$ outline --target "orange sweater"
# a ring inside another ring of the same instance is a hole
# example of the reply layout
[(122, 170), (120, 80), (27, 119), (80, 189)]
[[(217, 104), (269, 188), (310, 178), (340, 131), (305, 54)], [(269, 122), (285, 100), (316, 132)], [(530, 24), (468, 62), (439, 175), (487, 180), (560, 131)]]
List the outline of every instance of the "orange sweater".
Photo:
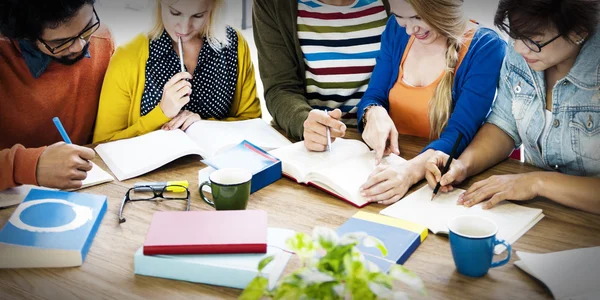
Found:
[(52, 61), (40, 77), (34, 78), (27, 66), (17, 42), (0, 37), (0, 187), (0, 191), (22, 184), (37, 184), (36, 175), (37, 162), (46, 146), (62, 140), (51, 119), (58, 115), (73, 143), (82, 145), (91, 142), (92, 133), (97, 111), (101, 87), (110, 58), (114, 51), (114, 41), (108, 28), (101, 28), (91, 37), (89, 51), (92, 58), (85, 58), (72, 66), (68, 66)]

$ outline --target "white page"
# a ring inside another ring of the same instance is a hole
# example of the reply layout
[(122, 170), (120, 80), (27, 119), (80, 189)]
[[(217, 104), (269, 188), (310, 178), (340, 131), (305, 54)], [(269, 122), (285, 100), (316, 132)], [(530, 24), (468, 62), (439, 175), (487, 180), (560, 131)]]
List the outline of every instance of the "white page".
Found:
[[(461, 189), (455, 189), (449, 193), (438, 193), (435, 199), (431, 201), (433, 191), (427, 184), (425, 186), (409, 195), (403, 199), (381, 211), (380, 214), (410, 221), (427, 226), (433, 233), (448, 233), (447, 224), (450, 219), (460, 215), (478, 215), (490, 219), (496, 223), (499, 229), (497, 236), (498, 239), (503, 239), (512, 244), (516, 242), (524, 233), (534, 225), (543, 217), (542, 210), (525, 207), (508, 202), (503, 202), (488, 210), (482, 209), (482, 203), (469, 208), (456, 204), (459, 196), (465, 191)], [(498, 254), (506, 249), (502, 246), (497, 246), (494, 253)]]
[(9, 188), (0, 192), (0, 208), (7, 207), (19, 204), (23, 201), (32, 188), (47, 190), (57, 190), (49, 188), (30, 185), (22, 185), (17, 187)]
[[(360, 206), (364, 205), (367, 201), (364, 197), (360, 195), (360, 186), (365, 183), (369, 176), (376, 169), (376, 159), (375, 152), (371, 151), (348, 159), (335, 165), (312, 172), (308, 177), (308, 181), (318, 184), (322, 183), (344, 198)], [(396, 155), (389, 155), (382, 160), (382, 164), (401, 164), (407, 161)]]
[[(328, 168), (336, 164), (345, 162), (352, 157), (370, 152), (368, 146), (362, 142), (357, 140), (350, 140), (339, 138), (334, 141), (331, 147), (331, 151), (315, 152), (307, 150), (303, 141), (295, 143), (289, 146), (270, 151), (271, 154), (280, 159), (283, 163), (282, 167), (285, 174), (295, 177), (298, 181), (303, 182), (309, 172), (314, 171), (322, 167)], [(295, 170), (299, 173), (297, 176)]]
[[(92, 168), (91, 170), (87, 172), (87, 176), (85, 180), (83, 180), (83, 182), (81, 189), (96, 185), (113, 181), (115, 179), (109, 173), (105, 171), (97, 165), (96, 164), (92, 162)], [(79, 190), (77, 189), (71, 189), (74, 190)]]
[(236, 145), (245, 140), (266, 151), (275, 149), (292, 144), (288, 140), (267, 123), (261, 119), (252, 119), (240, 121), (210, 121), (204, 120), (193, 123), (186, 131), (186, 134), (197, 143), (200, 148), (205, 152), (205, 159), (214, 157), (219, 152)]
[(519, 267), (545, 284), (550, 290), (556, 299), (600, 299), (600, 254), (600, 247), (593, 247), (543, 254), (536, 254), (518, 251), (516, 253), (521, 260), (514, 263)]
[(158, 168), (165, 164), (183, 156), (192, 154), (203, 155), (202, 151), (183, 131), (179, 130), (166, 131), (164, 130), (159, 130), (137, 137), (98, 145), (95, 150), (117, 178), (121, 181), (138, 176)]

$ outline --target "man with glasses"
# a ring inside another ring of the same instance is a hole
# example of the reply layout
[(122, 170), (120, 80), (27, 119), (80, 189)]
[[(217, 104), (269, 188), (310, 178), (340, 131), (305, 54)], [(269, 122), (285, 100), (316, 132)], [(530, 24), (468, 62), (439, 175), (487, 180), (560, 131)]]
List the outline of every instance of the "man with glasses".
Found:
[(94, 8), (94, 0), (1, 0), (0, 6), (0, 190), (23, 184), (30, 184), (63, 189), (80, 187), (91, 167), (90, 161), (95, 155), (92, 149), (64, 143), (58, 131), (53, 127), (52, 118), (59, 117), (74, 144), (86, 144), (90, 142), (96, 115), (101, 87), (110, 58), (114, 51), (114, 42), (109, 31), (101, 25), (100, 19)]

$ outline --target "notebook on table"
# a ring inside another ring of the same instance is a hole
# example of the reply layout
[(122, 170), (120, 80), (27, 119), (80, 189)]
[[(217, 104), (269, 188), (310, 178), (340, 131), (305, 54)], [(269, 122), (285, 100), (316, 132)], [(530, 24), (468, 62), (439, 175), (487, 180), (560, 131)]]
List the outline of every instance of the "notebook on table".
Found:
[(363, 232), (382, 241), (388, 251), (388, 255), (384, 257), (379, 249), (374, 247), (366, 247), (362, 244), (357, 246), (358, 250), (365, 256), (365, 259), (374, 263), (380, 268), (382, 272), (387, 272), (393, 264), (404, 264), (410, 256), (426, 238), (428, 233), (427, 227), (414, 223), (381, 215), (359, 211), (337, 229), (337, 233), (341, 236), (348, 233), (359, 232)]
[[(360, 186), (364, 184), (376, 166), (375, 152), (370, 150), (368, 146), (359, 140), (350, 140), (338, 138), (333, 142), (331, 152), (313, 152), (306, 149), (303, 142), (298, 142), (291, 145), (279, 148), (269, 152), (282, 161), (283, 174), (301, 183), (312, 185), (344, 200), (358, 207), (362, 207), (368, 204), (365, 198), (360, 195)], [(406, 161), (397, 155), (389, 155), (381, 163), (386, 164), (400, 164)]]
[(246, 140), (267, 151), (291, 144), (287, 139), (261, 119), (254, 119), (241, 121), (199, 121), (191, 125), (186, 131), (176, 130), (169, 131), (159, 130), (140, 136), (128, 139), (116, 141), (98, 145), (95, 150), (117, 178), (121, 181), (142, 175), (160, 167), (178, 158), (188, 155), (199, 155), (206, 159), (213, 157), (219, 153), (232, 147)]
[[(431, 197), (433, 191), (427, 184), (425, 186), (409, 195), (392, 205), (382, 210), (380, 214), (409, 221), (427, 226), (434, 234), (448, 234), (447, 222), (451, 219), (460, 215), (477, 215), (488, 218), (496, 223), (499, 229), (497, 238), (503, 239), (512, 244), (516, 241), (544, 217), (541, 209), (530, 208), (505, 201), (488, 210), (482, 209), (482, 203), (469, 208), (456, 204), (459, 196), (466, 190), (456, 189), (449, 193), (438, 193), (432, 202)], [(505, 250), (505, 246), (500, 245), (495, 247), (495, 253), (498, 254)]]
[(48, 190), (31, 189), (25, 200), (18, 207), (0, 232), (0, 268), (35, 268), (68, 267), (79, 266), (83, 263), (107, 208), (107, 197), (103, 196), (80, 193)]

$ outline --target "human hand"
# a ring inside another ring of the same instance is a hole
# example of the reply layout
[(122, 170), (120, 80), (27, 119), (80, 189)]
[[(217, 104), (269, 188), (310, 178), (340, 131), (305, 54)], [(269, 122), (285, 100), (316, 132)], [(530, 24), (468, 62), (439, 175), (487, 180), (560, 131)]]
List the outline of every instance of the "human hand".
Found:
[(330, 128), (331, 144), (337, 138), (345, 136), (346, 125), (339, 120), (342, 114), (338, 108), (325, 114), (325, 111), (314, 109), (309, 113), (308, 117), (304, 122), (304, 145), (308, 150), (321, 152), (326, 150), (328, 145), (326, 132), (328, 126)]
[(180, 128), (185, 131), (189, 126), (198, 121), (202, 119), (198, 114), (185, 110), (179, 112), (172, 120), (167, 123), (163, 125), (161, 129), (166, 130), (172, 130)]
[(483, 201), (488, 200), (481, 206), (485, 209), (491, 208), (502, 201), (507, 200), (523, 201), (532, 199), (538, 196), (537, 189), (539, 177), (532, 173), (521, 174), (492, 176), (487, 179), (478, 182), (474, 184), (464, 193), (460, 195), (457, 203), (469, 207), (473, 206)]
[(377, 202), (381, 204), (391, 204), (397, 201), (403, 197), (411, 186), (418, 181), (414, 177), (415, 174), (411, 173), (411, 169), (410, 162), (398, 165), (379, 164), (370, 175), (365, 183), (360, 188), (362, 196), (369, 202)]
[(362, 135), (363, 140), (373, 149), (375, 150), (377, 164), (379, 164), (384, 155), (388, 155), (392, 153), (400, 155), (398, 144), (398, 132), (387, 111), (382, 106), (374, 106), (376, 107), (371, 107), (363, 117), (368, 119)]
[(192, 91), (191, 83), (185, 79), (192, 79), (192, 75), (186, 72), (182, 72), (173, 76), (164, 86), (162, 98), (159, 105), (165, 115), (170, 118), (173, 118), (178, 115), (182, 107), (190, 101), (190, 95)]
[(440, 191), (445, 193), (453, 190), (453, 185), (459, 184), (467, 178), (467, 167), (458, 159), (453, 159), (448, 172), (442, 176), (441, 171), (445, 166), (449, 158), (449, 155), (441, 151), (437, 151), (427, 160), (425, 167), (425, 177), (429, 186), (434, 190), (439, 181), (440, 185)]
[(63, 189), (68, 189), (81, 188), (83, 180), (87, 179), (87, 172), (92, 169), (92, 163), (89, 161), (95, 157), (95, 153), (92, 149), (62, 142), (59, 142), (47, 147), (41, 155), (37, 163), (36, 174), (37, 181), (40, 186)]

